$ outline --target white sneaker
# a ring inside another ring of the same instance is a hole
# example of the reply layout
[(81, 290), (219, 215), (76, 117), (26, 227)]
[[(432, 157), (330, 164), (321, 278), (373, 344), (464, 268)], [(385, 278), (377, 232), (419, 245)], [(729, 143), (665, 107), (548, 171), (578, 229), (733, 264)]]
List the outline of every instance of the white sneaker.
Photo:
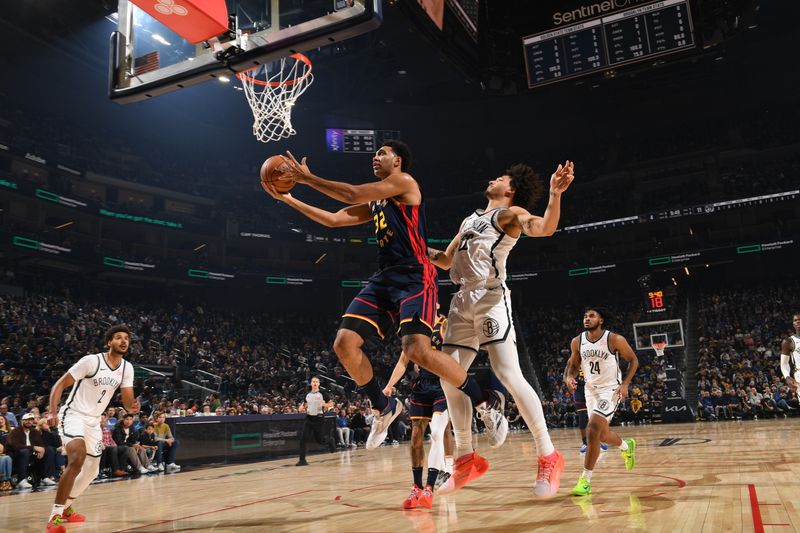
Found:
[(40, 484), (43, 486), (54, 486), (58, 484), (53, 480), (53, 479), (45, 477), (41, 480)]
[(503, 414), (504, 410), (505, 399), (503, 395), (497, 391), (491, 391), (496, 397), (496, 402), (488, 401), (480, 405), (477, 409), (477, 416), (485, 425), (490, 444), (490, 448), (498, 448), (505, 442), (508, 432), (508, 421)]
[(152, 473), (153, 472), (158, 471), (158, 467), (156, 467), (156, 466), (152, 464), (147, 467), (148, 473)]
[(152, 471), (148, 469), (143, 466), (140, 466), (139, 469), (138, 468), (140, 474), (147, 474), (151, 472)]
[(26, 480), (28, 479), (24, 479), (20, 481), (19, 481), (16, 486), (17, 489), (25, 490), (33, 488), (32, 487), (32, 485)]
[(159, 463), (157, 468), (159, 472), (164, 472), (165, 468), (163, 463)]
[(395, 403), (394, 409), (374, 417), (369, 435), (366, 444), (366, 448), (371, 450), (379, 447), (385, 440), (391, 423), (403, 412), (403, 404), (395, 398), (391, 398)]
[(171, 463), (166, 466), (166, 471), (169, 472), (175, 472), (180, 471), (181, 467), (175, 463)]

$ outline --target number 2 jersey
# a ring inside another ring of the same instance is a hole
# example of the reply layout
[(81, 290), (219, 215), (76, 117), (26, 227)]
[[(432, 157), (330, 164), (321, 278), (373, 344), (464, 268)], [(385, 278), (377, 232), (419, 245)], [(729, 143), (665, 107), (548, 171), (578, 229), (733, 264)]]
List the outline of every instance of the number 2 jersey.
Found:
[(506, 261), (510, 251), (518, 241), (518, 238), (510, 237), (499, 226), (497, 220), (498, 214), (505, 208), (497, 208), (486, 211), (477, 210), (463, 220), (460, 229), (460, 243), (454, 256), (450, 271), (450, 277), (453, 282), (459, 285), (470, 285), (475, 283), (496, 281), (498, 285), (504, 282), (506, 278)]
[(599, 339), (593, 342), (588, 339), (588, 332), (584, 331), (580, 336), (580, 345), (581, 369), (584, 376), (586, 387), (602, 388), (618, 386), (621, 382), (621, 372), (617, 353), (611, 352), (609, 346), (610, 331), (606, 330), (602, 334)]
[(85, 416), (99, 418), (110, 402), (118, 388), (133, 388), (133, 366), (128, 362), (122, 359), (116, 368), (111, 368), (107, 362), (104, 353), (97, 353), (84, 356), (68, 370), (75, 382), (62, 409), (62, 417), (72, 411)]

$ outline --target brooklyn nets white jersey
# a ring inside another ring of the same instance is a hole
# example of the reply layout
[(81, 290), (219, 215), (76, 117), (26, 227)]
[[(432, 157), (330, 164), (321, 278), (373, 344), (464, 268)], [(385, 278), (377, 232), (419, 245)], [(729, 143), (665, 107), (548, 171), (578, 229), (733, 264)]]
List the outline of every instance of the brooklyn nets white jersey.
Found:
[(621, 373), (618, 355), (610, 351), (609, 346), (610, 331), (606, 330), (596, 342), (589, 341), (588, 332), (584, 331), (580, 337), (580, 348), (581, 366), (587, 387), (602, 388), (610, 388), (617, 387), (621, 382)]
[(789, 338), (792, 340), (794, 348), (790, 355), (791, 365), (795, 372), (795, 374), (800, 373), (800, 338), (796, 335), (791, 335)]
[(106, 361), (103, 353), (85, 355), (67, 371), (76, 379), (62, 410), (65, 417), (71, 410), (86, 417), (99, 417), (103, 413), (119, 387), (128, 388), (133, 387), (133, 366), (123, 359), (116, 368), (111, 368)]
[(500, 284), (506, 280), (506, 260), (509, 253), (519, 239), (507, 235), (501, 230), (497, 222), (497, 216), (504, 208), (497, 208), (487, 211), (477, 210), (462, 222), (460, 232), (461, 236), (459, 245), (452, 262), (450, 270), (450, 279), (460, 286), (496, 280)]

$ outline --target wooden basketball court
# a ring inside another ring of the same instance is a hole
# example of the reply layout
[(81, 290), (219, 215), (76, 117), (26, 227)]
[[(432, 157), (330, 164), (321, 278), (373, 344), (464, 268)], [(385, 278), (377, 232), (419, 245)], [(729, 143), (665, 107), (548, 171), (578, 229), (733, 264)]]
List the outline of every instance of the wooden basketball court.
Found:
[[(638, 439), (636, 470), (628, 473), (615, 449), (602, 455), (592, 481), (593, 496), (575, 499), (568, 494), (583, 467), (578, 430), (553, 430), (554, 441), (568, 461), (558, 497), (544, 501), (532, 500), (535, 450), (528, 432), (514, 432), (500, 450), (486, 452), (492, 466), (484, 478), (448, 497), (436, 497), (433, 510), (402, 511), (400, 505), (410, 488), (409, 444), (368, 452), (364, 449), (309, 457), (310, 467), (295, 467), (293, 459), (201, 469), (90, 486), (76, 508), (87, 515), (87, 523), (67, 526), (70, 532), (163, 532), (172, 531), (261, 532), (438, 532), (501, 531), (505, 533), (536, 531), (676, 531), (698, 532), (741, 531), (794, 531), (800, 524), (796, 495), (800, 465), (799, 419), (744, 422), (727, 422), (618, 428), (621, 435)], [(13, 495), (0, 499), (0, 531), (42, 531), (55, 493), (52, 489), (41, 492)], [(479, 448), (487, 448), (482, 438), (478, 439)]]

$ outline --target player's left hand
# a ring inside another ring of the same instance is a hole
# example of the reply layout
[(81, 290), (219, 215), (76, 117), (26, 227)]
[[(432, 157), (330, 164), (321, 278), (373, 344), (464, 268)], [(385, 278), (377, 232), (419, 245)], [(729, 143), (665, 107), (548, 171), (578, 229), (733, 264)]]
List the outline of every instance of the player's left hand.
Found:
[(291, 152), (287, 150), (286, 154), (287, 163), (281, 167), (285, 174), (289, 176), (299, 183), (306, 183), (306, 177), (312, 175), (311, 171), (306, 163), (307, 158), (303, 157), (299, 163)]
[(140, 411), (141, 407), (141, 405), (139, 401), (138, 400), (134, 400), (130, 406), (126, 411), (131, 414), (136, 414)]
[(551, 175), (550, 184), (550, 193), (561, 194), (567, 190), (574, 179), (574, 162), (567, 160), (562, 166), (560, 163), (556, 171)]
[(618, 390), (617, 394), (620, 402), (623, 402), (628, 399), (629, 393), (628, 389), (628, 385), (627, 385), (623, 383)]

